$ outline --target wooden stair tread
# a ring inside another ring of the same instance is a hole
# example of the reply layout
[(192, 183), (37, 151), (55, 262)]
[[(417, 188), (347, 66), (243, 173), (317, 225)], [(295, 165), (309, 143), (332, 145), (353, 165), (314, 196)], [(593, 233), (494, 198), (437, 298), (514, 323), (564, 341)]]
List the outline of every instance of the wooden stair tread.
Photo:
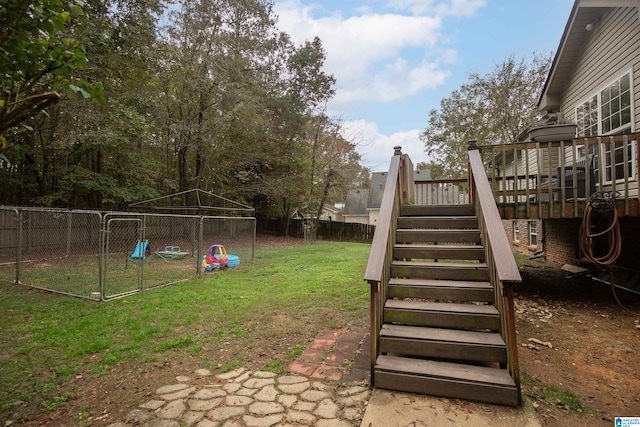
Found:
[(475, 244), (438, 244), (440, 245), (433, 244), (429, 244), (417, 243), (413, 244), (409, 243), (398, 243), (393, 247), (398, 248), (406, 249), (427, 250), (461, 250), (476, 249), (480, 250), (485, 248), (481, 245)]
[(472, 262), (467, 263), (451, 262), (426, 262), (404, 261), (393, 261), (391, 266), (402, 267), (429, 268), (434, 269), (441, 269), (464, 270), (483, 270), (487, 269), (487, 263)]
[(474, 215), (414, 215), (408, 216), (402, 215), (397, 218), (401, 219), (405, 218), (410, 219), (422, 219), (445, 220), (451, 220), (453, 221), (458, 220), (463, 220), (474, 219), (478, 218)]
[(409, 241), (416, 242), (446, 242), (444, 243), (459, 242), (461, 243), (466, 242), (475, 243), (480, 241), (480, 231), (477, 229), (460, 229), (456, 230), (434, 229), (406, 229), (398, 228), (396, 234), (397, 242), (405, 242)]
[(425, 279), (390, 278), (389, 285), (404, 286), (427, 287), (452, 288), (465, 289), (480, 289), (493, 290), (492, 286), (489, 282), (481, 281), (469, 281), (447, 280)]
[(473, 206), (469, 204), (462, 205), (403, 205), (401, 209), (401, 216), (428, 215), (437, 215), (441, 216), (452, 215), (474, 215), (475, 213)]
[(456, 363), (417, 359), (403, 357), (384, 355), (379, 355), (376, 361), (375, 370), (399, 373), (424, 377), (439, 378), (458, 381), (466, 383), (487, 384), (495, 385), (503, 387), (516, 388), (516, 386), (508, 371), (501, 369)]
[(380, 334), (380, 339), (387, 338), (418, 340), (445, 343), (456, 343), (500, 347), (505, 347), (505, 344), (501, 336), (497, 333), (492, 333), (427, 327), (386, 324), (382, 326)]
[(422, 301), (415, 301), (390, 299), (385, 302), (384, 310), (422, 311), (463, 314), (482, 315), (498, 316), (499, 314), (498, 310), (492, 305), (484, 305), (457, 303), (445, 303)]
[(401, 236), (403, 235), (408, 236), (414, 239), (421, 238), (434, 238), (440, 241), (451, 242), (458, 242), (464, 239), (471, 239), (469, 241), (478, 241), (480, 233), (479, 229), (473, 228), (449, 230), (451, 229), (429, 229), (407, 228), (397, 228), (397, 234)]

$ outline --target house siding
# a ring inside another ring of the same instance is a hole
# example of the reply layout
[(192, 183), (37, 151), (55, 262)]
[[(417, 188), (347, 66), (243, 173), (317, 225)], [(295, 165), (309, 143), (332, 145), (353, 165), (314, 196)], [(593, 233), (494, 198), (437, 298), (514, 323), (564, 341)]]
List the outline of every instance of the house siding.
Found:
[(590, 38), (585, 45), (583, 53), (576, 63), (573, 75), (562, 96), (561, 110), (565, 117), (575, 123), (575, 107), (597, 92), (613, 78), (631, 69), (633, 76), (635, 115), (635, 129), (640, 122), (640, 113), (637, 108), (640, 103), (640, 38), (638, 8), (634, 7), (614, 8), (604, 15), (601, 21), (594, 29)]
[(354, 223), (369, 224), (369, 216), (353, 215), (344, 215), (343, 218), (345, 223)]
[[(565, 118), (574, 123), (576, 119), (575, 108), (600, 91), (618, 77), (631, 70), (633, 91), (632, 118), (631, 131), (635, 133), (640, 127), (640, 19), (637, 6), (625, 8), (611, 8), (608, 13), (604, 14), (601, 20), (592, 31), (592, 35), (586, 43), (582, 54), (575, 65), (575, 71), (562, 96), (561, 110)], [(629, 195), (633, 197), (638, 195), (637, 171), (629, 184)], [(567, 161), (573, 160), (573, 151), (570, 146), (565, 149), (565, 154)], [(609, 189), (605, 186), (602, 190)]]

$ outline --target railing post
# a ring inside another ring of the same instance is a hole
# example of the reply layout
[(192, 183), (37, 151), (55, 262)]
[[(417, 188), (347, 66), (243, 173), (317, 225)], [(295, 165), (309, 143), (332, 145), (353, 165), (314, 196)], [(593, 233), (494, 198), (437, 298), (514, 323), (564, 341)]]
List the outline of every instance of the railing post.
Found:
[[(473, 206), (475, 211), (475, 199), (474, 188), (473, 175), (471, 171), (471, 167), (468, 161), (468, 170), (467, 177), (468, 175), (469, 197), (469, 203)], [(477, 139), (472, 139), (467, 141), (468, 147), (468, 151), (476, 150), (478, 149), (477, 144)]]

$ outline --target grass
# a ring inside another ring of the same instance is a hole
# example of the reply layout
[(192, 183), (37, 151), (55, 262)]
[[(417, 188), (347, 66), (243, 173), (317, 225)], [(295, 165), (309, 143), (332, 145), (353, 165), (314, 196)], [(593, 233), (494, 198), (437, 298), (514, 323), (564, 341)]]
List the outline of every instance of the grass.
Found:
[(568, 412), (584, 415), (588, 412), (588, 408), (582, 405), (578, 396), (569, 390), (544, 383), (538, 379), (524, 373), (522, 373), (522, 383), (528, 391), (532, 398), (549, 406), (553, 406)]
[[(104, 278), (106, 298), (134, 291), (140, 288), (144, 289), (195, 278), (201, 261), (193, 255), (179, 259), (163, 259), (152, 253), (142, 264), (140, 260), (131, 260), (129, 252), (124, 253), (112, 253), (106, 258)], [(100, 273), (99, 258), (94, 255), (71, 255), (73, 256), (24, 261), (21, 266), (20, 281), (24, 284), (35, 287), (92, 299), (99, 299), (100, 283)], [(15, 267), (7, 265), (0, 269), (0, 281), (12, 282), (15, 278)], [(249, 263), (251, 259), (251, 248), (236, 248), (232, 253), (239, 256), (243, 263)]]
[(531, 259), (533, 255), (520, 253), (516, 251), (513, 251), (514, 258), (519, 267), (525, 267), (525, 266), (538, 268), (540, 269), (553, 268), (557, 268), (553, 264), (549, 263), (543, 258), (539, 258)]
[[(0, 420), (17, 419), (22, 408), (37, 408), (41, 411), (53, 410), (64, 404), (74, 391), (59, 388), (76, 375), (91, 375), (97, 378), (122, 365), (151, 363), (176, 358), (189, 358), (204, 367), (213, 365), (223, 371), (251, 363), (262, 347), (272, 346), (273, 358), (265, 360), (263, 368), (278, 371), (302, 352), (307, 342), (321, 329), (352, 327), (364, 329), (368, 321), (368, 286), (362, 281), (370, 246), (355, 243), (323, 243), (314, 245), (256, 250), (255, 264), (207, 274), (201, 279), (188, 281), (104, 303), (99, 303), (35, 290), (7, 283), (0, 283), (0, 308), (3, 314), (3, 326), (0, 330)], [(219, 355), (218, 349), (232, 345), (236, 350), (224, 358), (212, 360), (212, 355)]]

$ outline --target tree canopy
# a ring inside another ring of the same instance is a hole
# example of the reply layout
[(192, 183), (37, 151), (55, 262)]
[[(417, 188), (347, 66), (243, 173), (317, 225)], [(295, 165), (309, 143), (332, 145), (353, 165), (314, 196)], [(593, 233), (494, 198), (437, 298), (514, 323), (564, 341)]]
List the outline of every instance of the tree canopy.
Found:
[(476, 73), (470, 74), (468, 82), (452, 92), (450, 96), (441, 100), (439, 109), (433, 109), (429, 112), (428, 125), (421, 135), (427, 154), (432, 158), (431, 162), (425, 165), (431, 169), (433, 178), (457, 178), (465, 176), (467, 172), (467, 144), (470, 139), (488, 143), (496, 141), (503, 142), (514, 142), (518, 134), (538, 119), (537, 101), (551, 63), (551, 56), (535, 53), (530, 59), (525, 58), (519, 59), (512, 56), (494, 66), (490, 72), (484, 75)]
[(335, 78), (324, 71), (325, 51), (318, 37), (296, 46), (279, 28), (269, 0), (179, 0), (169, 8), (164, 0), (4, 0), (0, 6), (0, 90), (0, 181), (0, 204), (59, 206), (77, 208), (117, 209), (138, 201), (198, 187), (256, 207), (258, 215), (287, 217), (297, 210), (318, 211), (324, 202), (342, 201), (351, 181), (363, 173), (354, 144), (339, 136), (339, 124), (325, 115), (325, 104), (333, 97)]

